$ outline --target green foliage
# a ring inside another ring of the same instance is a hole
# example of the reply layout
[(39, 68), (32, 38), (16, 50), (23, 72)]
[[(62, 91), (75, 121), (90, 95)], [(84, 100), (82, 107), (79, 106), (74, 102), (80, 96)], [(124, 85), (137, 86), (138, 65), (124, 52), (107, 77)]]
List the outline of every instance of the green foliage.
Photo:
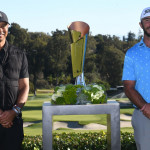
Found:
[(101, 73), (103, 77), (111, 86), (116, 87), (116, 85), (120, 85), (122, 84), (121, 80), (122, 74), (123, 65), (124, 61), (124, 53), (117, 49), (113, 47), (105, 47), (105, 51), (103, 52), (103, 56), (101, 62), (102, 62), (101, 67), (102, 65), (101, 72)]
[[(60, 134), (54, 133), (53, 136), (53, 149), (56, 150), (107, 150), (107, 135), (105, 132), (101, 131), (100, 132), (96, 133), (98, 132), (90, 133), (92, 132), (86, 133), (64, 133)], [(22, 149), (25, 150), (42, 150), (42, 136), (25, 136), (22, 145)], [(136, 150), (136, 144), (135, 146), (134, 136), (132, 133), (124, 132), (126, 133), (121, 133), (121, 150)]]
[(83, 88), (83, 93), (88, 96), (89, 102), (90, 100), (92, 104), (102, 104), (107, 102), (106, 95), (105, 91), (106, 91), (105, 87), (102, 85), (90, 84), (92, 85), (87, 85), (87, 87)]
[(121, 133), (121, 146), (122, 148), (120, 149), (129, 150), (129, 149), (132, 150), (136, 150), (136, 146), (134, 138), (133, 133), (124, 132), (126, 133)]
[(107, 102), (105, 90), (106, 90), (104, 86), (103, 85), (91, 84), (88, 85), (84, 87), (85, 86), (69, 84), (68, 85), (56, 87), (54, 91), (56, 92), (52, 95), (52, 99), (51, 102), (52, 104), (61, 105), (80, 104), (84, 104), (89, 103), (96, 104), (105, 103)]
[(107, 149), (106, 142), (106, 134), (103, 132), (99, 132), (101, 133), (82, 133), (84, 134), (79, 133), (75, 134), (76, 133), (65, 134), (67, 133), (58, 134), (54, 134), (53, 145), (53, 149), (56, 150), (60, 149), (61, 150), (65, 149), (68, 150), (66, 149), (75, 150), (99, 150), (97, 149), (103, 150)]
[(50, 85), (49, 85), (47, 80), (43, 79), (38, 79), (37, 82), (37, 88), (40, 89), (44, 89), (42, 88), (46, 89), (50, 89)]
[[(74, 83), (74, 80), (72, 76), (72, 65), (71, 60), (70, 41), (69, 32), (65, 30), (59, 30), (53, 31), (51, 35), (41, 32), (28, 32), (28, 29), (23, 29), (20, 25), (16, 23), (12, 23), (9, 29), (9, 33), (7, 39), (9, 43), (14, 45), (18, 47), (22, 50), (25, 50), (27, 54), (29, 70), (29, 74), (33, 76), (32, 82), (34, 86), (34, 90), (35, 92), (39, 85), (40, 88), (49, 87), (53, 87), (58, 85), (65, 84)], [(88, 38), (86, 55), (85, 58), (84, 72), (86, 80), (84, 81), (88, 84), (93, 83), (99, 83), (99, 81), (103, 81), (107, 83), (111, 86), (121, 85), (122, 84), (121, 80), (124, 55), (125, 52), (138, 41), (141, 39), (141, 33), (137, 40), (134, 33), (129, 32), (126, 37), (124, 36), (122, 41), (118, 36), (112, 35), (114, 36), (100, 34), (93, 36), (89, 34)], [(44, 74), (42, 80), (38, 75), (41, 71)], [(48, 80), (48, 84), (44, 84), (44, 80)]]
[(24, 139), (22, 143), (22, 149), (25, 150), (42, 150), (42, 136), (24, 136)]
[(75, 104), (76, 102), (77, 95), (76, 94), (77, 87), (76, 86), (68, 85), (67, 87), (66, 85), (66, 90), (63, 92), (63, 96), (65, 100), (65, 103), (68, 104)]
[(82, 87), (79, 85), (75, 85), (69, 84), (65, 86), (59, 86), (59, 87), (57, 86), (54, 91), (56, 92), (52, 95), (52, 104), (61, 105), (66, 105), (64, 104), (68, 105), (77, 103), (76, 102), (77, 94), (76, 95), (77, 88)]

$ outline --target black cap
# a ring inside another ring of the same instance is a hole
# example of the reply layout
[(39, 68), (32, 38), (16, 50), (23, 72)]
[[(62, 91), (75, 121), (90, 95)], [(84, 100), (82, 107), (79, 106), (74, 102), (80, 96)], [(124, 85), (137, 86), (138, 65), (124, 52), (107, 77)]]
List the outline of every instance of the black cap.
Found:
[(4, 12), (0, 11), (0, 22), (5, 22), (9, 24), (7, 16)]

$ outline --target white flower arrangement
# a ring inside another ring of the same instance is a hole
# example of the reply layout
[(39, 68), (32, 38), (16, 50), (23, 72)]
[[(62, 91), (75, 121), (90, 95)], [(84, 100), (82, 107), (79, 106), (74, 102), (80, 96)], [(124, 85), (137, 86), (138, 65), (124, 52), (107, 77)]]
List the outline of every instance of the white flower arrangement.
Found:
[(100, 104), (107, 103), (107, 96), (105, 91), (105, 87), (102, 85), (94, 84), (90, 84), (84, 87), (84, 86), (79, 85), (75, 85), (69, 84), (70, 85), (57, 86), (54, 91), (54, 94), (53, 94), (51, 99), (51, 103), (57, 105), (62, 105), (85, 104)]

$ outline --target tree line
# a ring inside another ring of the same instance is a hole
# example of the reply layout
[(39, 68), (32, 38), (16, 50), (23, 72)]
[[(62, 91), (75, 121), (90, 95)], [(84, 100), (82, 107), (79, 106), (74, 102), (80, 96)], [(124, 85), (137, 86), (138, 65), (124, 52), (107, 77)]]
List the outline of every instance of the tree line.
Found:
[[(29, 67), (30, 83), (30, 87), (33, 87), (33, 90), (36, 90), (36, 88), (49, 88), (57, 85), (71, 83), (75, 84), (75, 80), (72, 75), (71, 52), (70, 44), (71, 44), (69, 32), (66, 30), (60, 30), (56, 29), (56, 31), (52, 31), (51, 34), (40, 32), (30, 32), (26, 29), (22, 28), (18, 23), (12, 23), (9, 28), (9, 33), (7, 39), (9, 43), (14, 45), (18, 47), (22, 50), (26, 51)], [(86, 84), (91, 83), (102, 83), (109, 87), (116, 87), (116, 85), (122, 85), (122, 81), (121, 81), (123, 65), (124, 61), (124, 57), (127, 50), (141, 39), (141, 34), (139, 34), (137, 38), (136, 35), (130, 31), (127, 36), (128, 37), (123, 36), (122, 40), (116, 36), (98, 34), (94, 36), (89, 33), (85, 60), (84, 69), (85, 80)]]

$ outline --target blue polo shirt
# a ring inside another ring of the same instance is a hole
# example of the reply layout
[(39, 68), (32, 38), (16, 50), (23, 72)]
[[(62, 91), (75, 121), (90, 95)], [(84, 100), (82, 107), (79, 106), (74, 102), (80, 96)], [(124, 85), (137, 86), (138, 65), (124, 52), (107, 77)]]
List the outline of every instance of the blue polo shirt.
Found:
[(147, 47), (143, 41), (143, 38), (141, 41), (128, 50), (125, 56), (123, 72), (122, 80), (132, 80), (136, 81), (135, 89), (139, 92), (146, 102), (150, 103), (150, 48)]

